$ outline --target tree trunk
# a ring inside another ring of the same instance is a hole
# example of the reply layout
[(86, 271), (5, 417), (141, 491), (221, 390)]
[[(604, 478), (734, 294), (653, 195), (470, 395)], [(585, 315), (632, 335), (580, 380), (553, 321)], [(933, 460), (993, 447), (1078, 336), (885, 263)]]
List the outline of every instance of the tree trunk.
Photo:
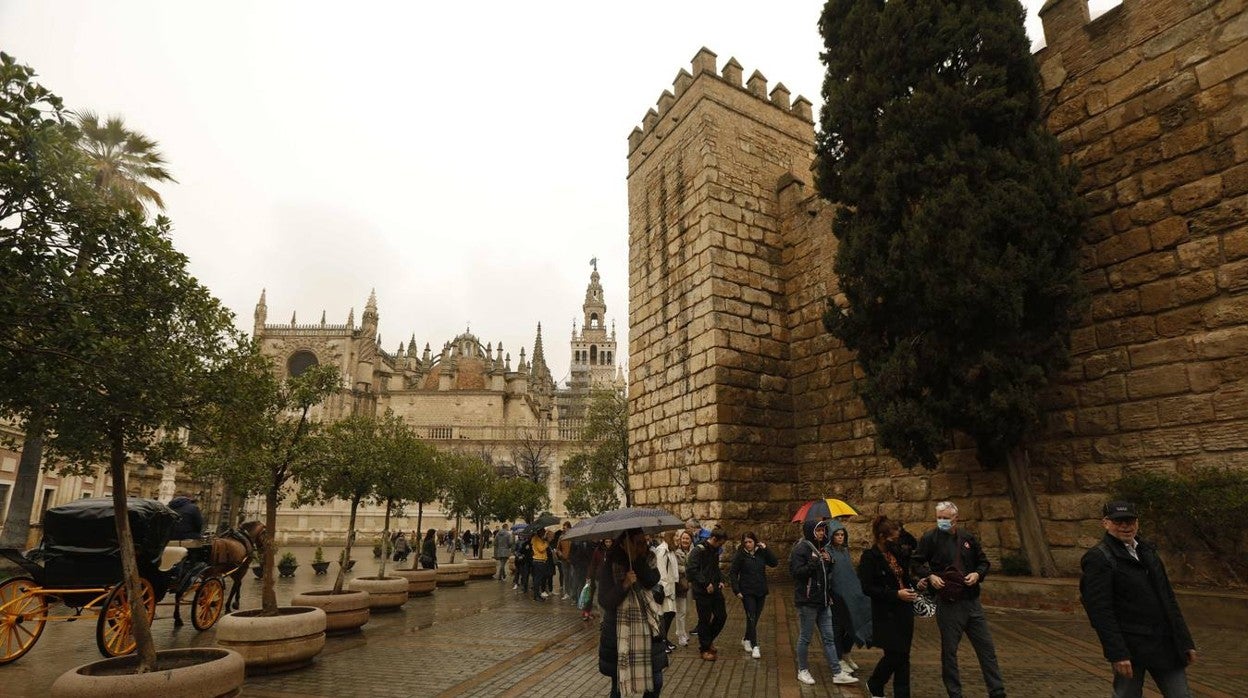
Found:
[(0, 533), (0, 548), (26, 549), (29, 533), (31, 516), (36, 495), (43, 448), (43, 425), (41, 416), (28, 420), (25, 426), (25, 438), (6, 520)]
[(457, 513), (456, 518), (455, 534), (456, 532), (457, 539), (452, 542), (450, 563), (455, 564), (455, 554), (460, 543), (460, 539), (457, 537), (461, 534), (462, 520), (462, 516)]
[(112, 495), (116, 530), (120, 548), (124, 584), (130, 607), (132, 632), (136, 642), (136, 651), (140, 661), (136, 673), (145, 673), (152, 670), (156, 661), (156, 653), (146, 609), (142, 599), (142, 587), (137, 566), (135, 550), (128, 514), (125, 472), (126, 454), (120, 433), (110, 434), (111, 446), (110, 468), (113, 491)]
[(1036, 498), (1029, 479), (1029, 454), (1024, 445), (1019, 445), (1010, 451), (1007, 461), (1007, 476), (1010, 494), (1021, 544), (1032, 574), (1044, 577), (1057, 577), (1056, 565), (1046, 538), (1038, 510)]
[(418, 523), (416, 531), (418, 540), (423, 540), (424, 532), (422, 527), (423, 525), (423, 503), (418, 502)]
[(350, 552), (354, 544), (356, 535), (355, 528), (357, 511), (360, 499), (354, 497), (351, 501), (348, 532), (346, 540), (346, 544), (341, 557), (339, 569), (333, 588), (333, 593), (338, 594), (342, 592), (345, 580), (345, 576), (346, 568), (350, 559)]
[[(383, 530), (383, 541), (390, 541), (390, 531), (389, 527), (392, 503), (389, 499), (386, 502)], [(385, 550), (383, 545), (383, 554), (378, 574), (379, 579), (386, 579), (386, 570), (388, 559), (394, 546), (390, 545), (390, 550)]]
[(274, 616), (278, 614), (278, 607), (275, 591), (275, 575), (276, 521), (278, 498), (278, 486), (272, 486), (265, 494), (267, 539), (263, 552), (262, 601), (262, 616)]

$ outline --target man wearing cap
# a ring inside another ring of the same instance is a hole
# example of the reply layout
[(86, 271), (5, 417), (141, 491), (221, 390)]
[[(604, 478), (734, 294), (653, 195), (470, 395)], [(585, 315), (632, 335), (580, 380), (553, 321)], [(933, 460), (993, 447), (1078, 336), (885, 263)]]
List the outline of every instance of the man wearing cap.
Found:
[(1101, 642), (1105, 656), (1113, 668), (1113, 698), (1139, 698), (1142, 694), (1145, 671), (1149, 673), (1165, 698), (1191, 698), (1191, 693), (1185, 676), (1185, 667), (1196, 661), (1196, 649), (1155, 546), (1138, 538), (1139, 523), (1135, 504), (1116, 500), (1104, 505), (1102, 523), (1106, 531), (1104, 539), (1082, 557), (1081, 601)]

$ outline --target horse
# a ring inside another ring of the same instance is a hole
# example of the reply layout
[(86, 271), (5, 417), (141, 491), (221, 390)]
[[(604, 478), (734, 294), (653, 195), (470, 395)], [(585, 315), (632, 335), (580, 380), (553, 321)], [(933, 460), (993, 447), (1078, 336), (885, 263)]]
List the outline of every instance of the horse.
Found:
[[(253, 559), (266, 543), (267, 531), (263, 523), (256, 521), (242, 523), (237, 529), (227, 531), (209, 541), (208, 566), (197, 576), (204, 577), (219, 574), (228, 574), (234, 583), (226, 596), (225, 609), (239, 610), (242, 581)], [(175, 628), (184, 624), (180, 615), (180, 605), (186, 585), (181, 585), (176, 591), (174, 603), (174, 620)]]

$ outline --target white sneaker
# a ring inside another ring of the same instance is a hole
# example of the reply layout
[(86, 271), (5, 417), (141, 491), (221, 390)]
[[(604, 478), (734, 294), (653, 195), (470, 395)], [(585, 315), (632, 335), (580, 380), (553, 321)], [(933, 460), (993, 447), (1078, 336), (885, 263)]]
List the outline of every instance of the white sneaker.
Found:
[(808, 670), (800, 670), (797, 675), (797, 679), (801, 682), (809, 685), (813, 685), (817, 682), (815, 680)]
[(839, 661), (841, 672), (847, 674), (853, 674), (854, 669), (847, 660), (843, 659)]
[(561, 597), (561, 600), (567, 600), (570, 598), (568, 594), (564, 593)]
[(748, 652), (752, 652), (752, 647), (751, 643), (747, 640), (742, 639), (742, 644), (744, 651)]
[(844, 672), (840, 672), (833, 676), (833, 684), (848, 684), (857, 683), (858, 679)]
[(757, 659), (761, 658), (761, 654), (759, 646), (754, 646), (751, 653), (752, 658)]
[(678, 645), (683, 647), (688, 645), (690, 637), (686, 635), (683, 635), (678, 638)]
[(518, 588), (518, 584), (513, 584), (512, 589), (513, 590), (517, 590)]
[(846, 657), (842, 661), (847, 664), (852, 670), (857, 671), (860, 667), (852, 658)]
[(542, 591), (540, 595), (543, 599), (549, 598), (550, 594), (546, 592)]

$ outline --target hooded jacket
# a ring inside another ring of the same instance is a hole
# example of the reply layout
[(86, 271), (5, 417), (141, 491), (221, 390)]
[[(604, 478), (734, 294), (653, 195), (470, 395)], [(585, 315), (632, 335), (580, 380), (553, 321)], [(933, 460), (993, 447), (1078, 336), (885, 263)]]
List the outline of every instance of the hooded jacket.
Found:
[(193, 500), (184, 496), (179, 496), (170, 501), (169, 508), (178, 513), (180, 517), (171, 530), (170, 540), (191, 539), (200, 538), (203, 534), (204, 523), (202, 515), (198, 507)]
[(824, 561), (821, 554), (822, 548), (815, 540), (815, 529), (822, 526), (826, 528), (826, 522), (807, 521), (803, 525), (803, 538), (793, 546), (789, 562), (790, 574), (794, 581), (795, 604), (807, 606), (831, 606), (831, 597), (830, 593), (832, 565)]

